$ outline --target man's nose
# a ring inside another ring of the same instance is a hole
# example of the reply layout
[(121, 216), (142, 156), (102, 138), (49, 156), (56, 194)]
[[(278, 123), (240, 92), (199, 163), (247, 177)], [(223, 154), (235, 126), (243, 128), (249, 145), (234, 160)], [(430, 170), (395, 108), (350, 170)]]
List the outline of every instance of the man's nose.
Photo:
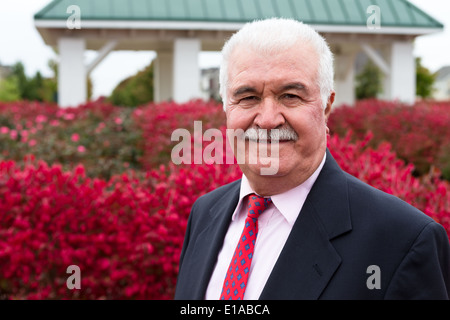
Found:
[(277, 101), (272, 98), (267, 97), (263, 99), (258, 107), (257, 114), (254, 120), (254, 125), (255, 125), (262, 129), (274, 129), (281, 126), (285, 124), (286, 121), (283, 114), (282, 115), (282, 110), (280, 105)]

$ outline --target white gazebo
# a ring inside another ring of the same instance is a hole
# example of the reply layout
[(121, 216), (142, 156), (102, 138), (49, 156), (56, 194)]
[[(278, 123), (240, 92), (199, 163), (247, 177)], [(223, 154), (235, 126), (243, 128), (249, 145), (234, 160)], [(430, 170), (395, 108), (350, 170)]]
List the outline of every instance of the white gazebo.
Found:
[[(385, 73), (382, 99), (398, 99), (411, 104), (415, 99), (415, 63), (413, 53), (414, 39), (419, 36), (442, 31), (443, 25), (410, 3), (406, 0), (377, 0), (375, 5), (367, 0), (165, 0), (54, 0), (35, 15), (35, 25), (46, 43), (56, 49), (59, 55), (58, 102), (62, 107), (79, 105), (87, 100), (86, 77), (112, 50), (151, 50), (157, 53), (155, 68), (155, 101), (171, 100), (182, 102), (201, 96), (198, 56), (201, 51), (220, 51), (225, 41), (246, 22), (269, 17), (293, 18), (312, 25), (327, 39), (335, 55), (335, 70), (336, 104), (352, 104), (355, 99), (355, 56), (362, 51)], [(94, 50), (98, 52), (96, 59), (86, 66), (84, 59), (84, 50)]]

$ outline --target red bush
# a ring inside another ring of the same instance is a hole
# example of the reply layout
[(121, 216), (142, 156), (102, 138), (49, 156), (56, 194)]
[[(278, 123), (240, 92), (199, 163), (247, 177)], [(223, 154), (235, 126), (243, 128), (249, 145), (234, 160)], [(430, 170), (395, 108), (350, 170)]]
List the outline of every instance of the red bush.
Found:
[(201, 100), (195, 100), (184, 104), (178, 104), (171, 102), (167, 102), (159, 104), (151, 104), (138, 108), (134, 113), (135, 120), (141, 129), (144, 142), (143, 151), (142, 164), (144, 169), (149, 169), (161, 163), (168, 163), (171, 159), (171, 150), (178, 142), (171, 142), (171, 136), (175, 129), (186, 129), (193, 133), (194, 121), (202, 121), (204, 131), (210, 128), (224, 129), (225, 123), (225, 114), (223, 110), (222, 105), (215, 102), (205, 102)]
[(399, 157), (409, 163), (413, 163), (417, 174), (426, 174), (435, 166), (441, 170), (446, 178), (450, 179), (450, 102), (420, 102), (413, 106), (403, 104), (396, 102), (373, 100), (360, 101), (353, 107), (347, 106), (334, 109), (329, 121), (330, 130), (343, 137), (349, 131), (355, 132), (355, 139), (362, 139), (367, 132), (373, 132), (371, 144), (375, 146), (385, 141), (391, 144)]
[[(0, 162), (0, 283), (0, 292), (12, 298), (42, 299), (53, 298), (108, 299), (170, 299), (173, 295), (178, 267), (178, 262), (188, 215), (192, 204), (198, 196), (214, 188), (238, 178), (236, 169), (228, 166), (204, 166), (193, 168), (169, 166), (143, 173), (115, 176), (109, 181), (87, 178), (81, 166), (71, 172), (64, 172), (57, 166), (50, 167), (42, 162), (30, 164), (23, 169), (17, 168), (15, 162)], [(81, 290), (70, 291), (66, 286), (66, 268), (71, 265), (78, 265), (81, 270)]]
[[(178, 261), (190, 208), (197, 197), (217, 187), (240, 177), (240, 171), (236, 165), (166, 166), (149, 172), (115, 176), (109, 181), (86, 178), (83, 167), (79, 167), (72, 172), (64, 172), (57, 166), (50, 167), (43, 163), (32, 163), (22, 170), (12, 162), (0, 162), (0, 265), (1, 291), (10, 298), (45, 299), (53, 298), (102, 299), (172, 299), (178, 268)], [(403, 165), (385, 144), (377, 150), (365, 149), (366, 142), (355, 145), (349, 142), (349, 137), (342, 140), (336, 136), (329, 141), (332, 153), (343, 168), (361, 179), (386, 191), (397, 195), (420, 208), (450, 230), (449, 222), (450, 210), (448, 184), (432, 179), (421, 181), (411, 176), (412, 167)], [(81, 290), (68, 290), (65, 282), (68, 277), (66, 270), (69, 265), (78, 265), (81, 270)]]
[(128, 168), (137, 169), (141, 168), (142, 145), (141, 147), (142, 134), (135, 122), (132, 113), (132, 109), (118, 107), (103, 103), (99, 100), (74, 108), (59, 108), (55, 105), (34, 102), (0, 103), (0, 160), (13, 160), (22, 165), (25, 156), (32, 154), (38, 159), (51, 164), (60, 163), (65, 170), (72, 170), (79, 164), (83, 164), (89, 177), (109, 179), (112, 175), (124, 172)]
[[(170, 161), (170, 150), (175, 144), (170, 139), (173, 130), (180, 128), (192, 129), (194, 121), (203, 119), (203, 131), (212, 127), (224, 129), (223, 111), (215, 104), (194, 102), (180, 106), (172, 103), (145, 106), (135, 110), (134, 119), (145, 136), (145, 157), (151, 158), (145, 164), (147, 171), (139, 170), (113, 176), (109, 179), (89, 178), (84, 167), (80, 165), (65, 171), (58, 165), (49, 165), (31, 156), (20, 162), (0, 161), (0, 298), (23, 299), (172, 299), (174, 291), (180, 253), (188, 216), (193, 203), (200, 195), (239, 178), (241, 173), (237, 165), (173, 165)], [(419, 178), (412, 176), (413, 167), (398, 159), (389, 144), (383, 143), (373, 149), (370, 136), (364, 135), (362, 140), (334, 135), (329, 140), (329, 149), (343, 169), (381, 190), (394, 194), (417, 207), (443, 225), (450, 234), (450, 188), (448, 183), (438, 179), (438, 174), (432, 172)], [(69, 265), (79, 265), (81, 272), (81, 290), (69, 290), (65, 284), (69, 276), (66, 272)], [(166, 161), (166, 165), (158, 165), (157, 157)], [(38, 111), (33, 117), (39, 117)]]

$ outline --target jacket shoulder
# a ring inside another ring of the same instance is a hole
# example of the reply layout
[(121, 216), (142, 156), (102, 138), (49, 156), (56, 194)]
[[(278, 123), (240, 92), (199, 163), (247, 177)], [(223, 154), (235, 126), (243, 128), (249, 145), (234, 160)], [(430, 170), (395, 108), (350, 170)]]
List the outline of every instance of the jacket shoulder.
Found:
[(194, 228), (198, 227), (203, 228), (205, 223), (207, 223), (208, 219), (211, 218), (210, 214), (212, 209), (216, 206), (220, 206), (220, 203), (223, 203), (223, 205), (233, 203), (238, 198), (240, 187), (240, 179), (235, 181), (219, 187), (199, 197), (194, 203), (191, 210), (188, 223), (192, 225)]
[(201, 196), (196, 200), (194, 204), (193, 209), (200, 208), (208, 208), (208, 209), (212, 207), (216, 204), (218, 200), (226, 196), (231, 192), (239, 192), (240, 187), (241, 179), (234, 181), (225, 185), (219, 187)]
[(379, 220), (385, 223), (396, 225), (398, 223), (402, 225), (416, 225), (417, 228), (421, 229), (434, 220), (412, 205), (396, 196), (390, 194), (371, 186), (348, 174), (346, 174), (347, 178), (349, 195), (353, 209), (352, 212), (366, 213), (366, 218), (374, 218), (368, 220)]

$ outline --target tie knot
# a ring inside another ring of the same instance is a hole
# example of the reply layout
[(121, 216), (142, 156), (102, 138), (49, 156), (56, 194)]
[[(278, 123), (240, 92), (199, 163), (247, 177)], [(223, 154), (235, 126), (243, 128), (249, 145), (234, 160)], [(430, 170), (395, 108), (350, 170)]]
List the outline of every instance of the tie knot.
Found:
[(258, 196), (255, 194), (251, 194), (248, 198), (249, 203), (248, 204), (248, 217), (253, 218), (258, 218), (269, 205), (272, 201), (271, 198), (266, 198)]

